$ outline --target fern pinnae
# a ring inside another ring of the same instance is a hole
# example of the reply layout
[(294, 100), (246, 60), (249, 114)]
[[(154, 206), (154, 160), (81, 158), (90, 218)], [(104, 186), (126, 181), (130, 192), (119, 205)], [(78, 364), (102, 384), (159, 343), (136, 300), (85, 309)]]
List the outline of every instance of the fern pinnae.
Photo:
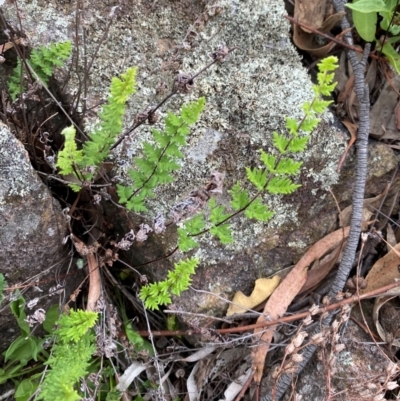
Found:
[(177, 162), (184, 157), (179, 148), (186, 145), (186, 138), (189, 133), (189, 126), (195, 123), (198, 119), (205, 104), (205, 99), (201, 98), (196, 101), (183, 106), (179, 116), (169, 112), (165, 120), (165, 130), (164, 134), (157, 130), (152, 130), (154, 145), (147, 142), (143, 143), (143, 156), (134, 159), (136, 169), (129, 170), (128, 173), (133, 182), (131, 187), (121, 185), (117, 185), (117, 190), (119, 197), (121, 203), (125, 204), (128, 209), (136, 212), (148, 210), (144, 204), (145, 197), (154, 197), (154, 190), (157, 186), (172, 182), (174, 178), (171, 173), (181, 168)]

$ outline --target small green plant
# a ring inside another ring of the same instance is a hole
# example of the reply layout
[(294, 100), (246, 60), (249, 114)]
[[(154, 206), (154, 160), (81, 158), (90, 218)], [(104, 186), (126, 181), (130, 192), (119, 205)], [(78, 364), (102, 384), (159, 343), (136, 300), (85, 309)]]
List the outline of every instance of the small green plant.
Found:
[(77, 192), (82, 188), (83, 183), (91, 181), (96, 175), (97, 169), (109, 154), (111, 147), (115, 141), (117, 135), (121, 133), (123, 121), (123, 117), (126, 107), (126, 102), (135, 91), (136, 68), (129, 68), (120, 78), (114, 77), (111, 82), (110, 91), (107, 101), (99, 115), (100, 119), (100, 123), (89, 136), (89, 140), (85, 142), (82, 149), (78, 150), (75, 138), (76, 132), (74, 127), (68, 127), (61, 132), (65, 137), (64, 149), (58, 153), (57, 165), (62, 175), (67, 176), (77, 183), (71, 183), (70, 187)]
[[(43, 84), (47, 85), (49, 78), (53, 73), (55, 68), (63, 65), (70, 55), (72, 46), (70, 41), (65, 41), (67, 42), (52, 43), (48, 46), (42, 46), (37, 49), (32, 50), (30, 58), (27, 61), (30, 66), (35, 72)], [(25, 73), (23, 64), (19, 58), (16, 68), (14, 70), (12, 75), (9, 80), (8, 85), (10, 95), (13, 101), (22, 93), (26, 90), (26, 86), (24, 77)]]
[(78, 393), (75, 388), (80, 379), (89, 373), (89, 367), (92, 356), (96, 350), (95, 341), (95, 335), (89, 330), (95, 325), (98, 315), (94, 312), (78, 310), (77, 311), (71, 310), (69, 315), (63, 314), (59, 321), (59, 327), (55, 332), (57, 337), (55, 344), (52, 349), (52, 354), (46, 363), (50, 368), (47, 372), (43, 383), (40, 388), (38, 400), (51, 401), (77, 401), (82, 398)]
[[(352, 16), (355, 27), (361, 38), (368, 42), (376, 41), (377, 50), (381, 50), (398, 73), (400, 75), (400, 59), (393, 45), (400, 40), (400, 15), (396, 10), (398, 4), (397, 0), (353, 0), (352, 4), (347, 2), (346, 6), (352, 10)], [(378, 15), (382, 18), (379, 25), (382, 30), (393, 36), (387, 39), (383, 45), (376, 37)]]
[(198, 259), (192, 258), (186, 260), (182, 260), (175, 264), (174, 270), (168, 272), (168, 277), (166, 280), (144, 286), (142, 288), (140, 292), (140, 297), (145, 304), (146, 308), (151, 309), (157, 309), (161, 305), (166, 305), (171, 303), (171, 293), (178, 296), (189, 287), (191, 280), (191, 275), (193, 275), (198, 264)]

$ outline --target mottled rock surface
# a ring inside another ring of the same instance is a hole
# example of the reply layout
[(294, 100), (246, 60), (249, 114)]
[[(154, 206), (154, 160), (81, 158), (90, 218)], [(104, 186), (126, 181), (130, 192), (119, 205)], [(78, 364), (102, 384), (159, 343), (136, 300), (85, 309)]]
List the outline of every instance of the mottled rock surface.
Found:
[[(5, 277), (8, 287), (16, 286), (28, 301), (41, 296), (40, 301), (31, 312), (27, 309), (26, 314), (32, 313), (37, 307), (46, 309), (51, 304), (58, 303), (58, 296), (52, 298), (48, 297), (48, 288), (64, 283), (64, 278), (59, 277), (66, 272), (65, 266), (69, 264), (68, 250), (63, 244), (63, 239), (67, 232), (65, 221), (60, 206), (39, 178), (33, 169), (24, 146), (18, 141), (4, 124), (0, 123), (0, 271)], [(6, 298), (1, 306), (0, 321), (0, 351), (4, 350), (20, 332), (8, 306), (11, 293), (6, 291)], [(74, 280), (69, 280), (71, 286)]]

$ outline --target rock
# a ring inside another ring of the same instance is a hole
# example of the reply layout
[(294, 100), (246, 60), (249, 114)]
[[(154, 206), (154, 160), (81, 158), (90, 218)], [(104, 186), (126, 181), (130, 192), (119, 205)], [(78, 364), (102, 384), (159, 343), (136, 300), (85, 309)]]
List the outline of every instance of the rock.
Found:
[[(0, 353), (19, 335), (19, 330), (14, 317), (7, 305), (8, 301), (20, 291), (27, 301), (40, 297), (38, 304), (31, 311), (26, 310), (27, 315), (33, 313), (35, 309), (42, 308), (46, 311), (50, 305), (59, 302), (58, 297), (49, 297), (48, 290), (58, 284), (66, 284), (63, 276), (66, 272), (65, 266), (69, 265), (68, 249), (63, 245), (63, 239), (67, 233), (65, 220), (59, 204), (52, 196), (48, 189), (39, 178), (33, 169), (24, 146), (18, 141), (4, 124), (0, 123), (0, 271), (5, 277), (8, 287), (16, 287), (12, 294), (6, 291), (2, 307), (2, 312), (0, 316)], [(76, 279), (72, 278), (68, 283), (68, 288), (76, 283)]]
[[(89, 59), (93, 57), (107, 29), (108, 35), (94, 61), (88, 84), (87, 106), (94, 109), (105, 99), (111, 78), (131, 66), (138, 66), (138, 90), (129, 105), (126, 121), (130, 124), (139, 112), (158, 103), (166, 94), (163, 88), (170, 88), (177, 72), (197, 73), (211, 60), (210, 56), (224, 41), (229, 48), (236, 47), (225, 63), (215, 65), (197, 78), (195, 89), (188, 95), (177, 95), (162, 109), (163, 115), (168, 110), (177, 111), (183, 103), (205, 95), (207, 104), (199, 122), (192, 131), (182, 168), (174, 183), (157, 191), (155, 199), (148, 201), (150, 211), (144, 220), (131, 212), (128, 220), (122, 211), (113, 221), (120, 237), (143, 222), (149, 222), (160, 213), (167, 217), (174, 204), (185, 198), (192, 190), (203, 187), (213, 169), (225, 173), (225, 192), (217, 201), (229, 207), (229, 190), (236, 181), (246, 182), (245, 167), (259, 165), (258, 149), (272, 150), (272, 132), (285, 132), (285, 117), (302, 118), (301, 104), (313, 96), (311, 80), (289, 38), (289, 24), (284, 18), (284, 4), (278, 0), (266, 2), (221, 0), (213, 2), (185, 0), (172, 2), (167, 0), (135, 2), (135, 6), (125, 1), (114, 9), (115, 2), (96, 2), (89, 0), (82, 3), (82, 17), (76, 40), (82, 43), (82, 26), (85, 27), (86, 49)], [(335, 203), (327, 189), (340, 182), (335, 193), (339, 200), (349, 203), (348, 188), (352, 186), (353, 174), (349, 169), (345, 184), (340, 180), (336, 168), (345, 147), (345, 134), (340, 130), (334, 117), (328, 111), (313, 134), (308, 149), (300, 157), (304, 164), (298, 180), (303, 186), (291, 196), (264, 198), (276, 215), (268, 224), (258, 223), (239, 217), (232, 221), (235, 243), (224, 247), (207, 233), (201, 240), (201, 247), (195, 254), (201, 262), (193, 281), (193, 287), (207, 292), (186, 291), (175, 301), (176, 307), (192, 312), (223, 315), (227, 308), (226, 301), (213, 295), (217, 294), (229, 299), (237, 289), (249, 293), (256, 278), (268, 276), (296, 262), (310, 245), (337, 227), (337, 212)], [(23, 27), (33, 45), (69, 39), (75, 31), (75, 4), (49, 0), (33, 2), (21, 0), (18, 4)], [(164, 279), (173, 263), (187, 256), (175, 251), (167, 258), (175, 246), (176, 231), (172, 226), (168, 234), (139, 245), (120, 257), (154, 280)], [(116, 149), (113, 155), (120, 167), (117, 176), (126, 181), (126, 172), (133, 156), (141, 156), (142, 142), (150, 138), (150, 127), (144, 126)], [(11, 6), (5, 11), (8, 20), (16, 24), (15, 9)], [(72, 94), (79, 90), (78, 82), (75, 78), (69, 89)], [(381, 164), (388, 171), (393, 168), (391, 163)], [(88, 130), (96, 120), (87, 120)], [(154, 126), (163, 129), (162, 121)], [(109, 12), (116, 18), (111, 22)], [(148, 263), (157, 258), (157, 263)]]

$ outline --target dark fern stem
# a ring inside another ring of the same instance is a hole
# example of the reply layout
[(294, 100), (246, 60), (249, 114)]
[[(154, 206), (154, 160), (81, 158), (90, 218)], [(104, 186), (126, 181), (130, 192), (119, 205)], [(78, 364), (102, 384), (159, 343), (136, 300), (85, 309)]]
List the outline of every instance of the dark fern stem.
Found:
[[(359, 104), (359, 126), (357, 135), (356, 150), (356, 174), (352, 199), (352, 212), (349, 237), (344, 252), (337, 274), (331, 289), (328, 295), (330, 299), (334, 299), (337, 293), (343, 290), (355, 259), (356, 252), (361, 232), (363, 202), (367, 172), (367, 163), (368, 141), (369, 129), (370, 125), (369, 112), (370, 101), (368, 88), (364, 81), (364, 76), (365, 68), (370, 49), (370, 43), (365, 45), (363, 56), (361, 61), (358, 60), (354, 51), (347, 49), (347, 55), (353, 68), (355, 79), (355, 90)], [(271, 388), (266, 395), (262, 398), (262, 401), (279, 401), (284, 394), (291, 385), (293, 381), (293, 375), (284, 374), (277, 381), (274, 393)], [(308, 345), (303, 352), (303, 361), (300, 363), (295, 375), (300, 374), (314, 354), (317, 347), (316, 345)], [(344, 6), (345, 2), (341, 0), (333, 0), (334, 7), (338, 13), (344, 11)], [(344, 31), (351, 27), (346, 17), (341, 20), (341, 29)], [(353, 40), (350, 29), (344, 36), (345, 40), (349, 45), (353, 45)], [(332, 313), (322, 321), (322, 327), (329, 326), (333, 318)], [(320, 330), (316, 328), (315, 332), (310, 333), (309, 338)]]

